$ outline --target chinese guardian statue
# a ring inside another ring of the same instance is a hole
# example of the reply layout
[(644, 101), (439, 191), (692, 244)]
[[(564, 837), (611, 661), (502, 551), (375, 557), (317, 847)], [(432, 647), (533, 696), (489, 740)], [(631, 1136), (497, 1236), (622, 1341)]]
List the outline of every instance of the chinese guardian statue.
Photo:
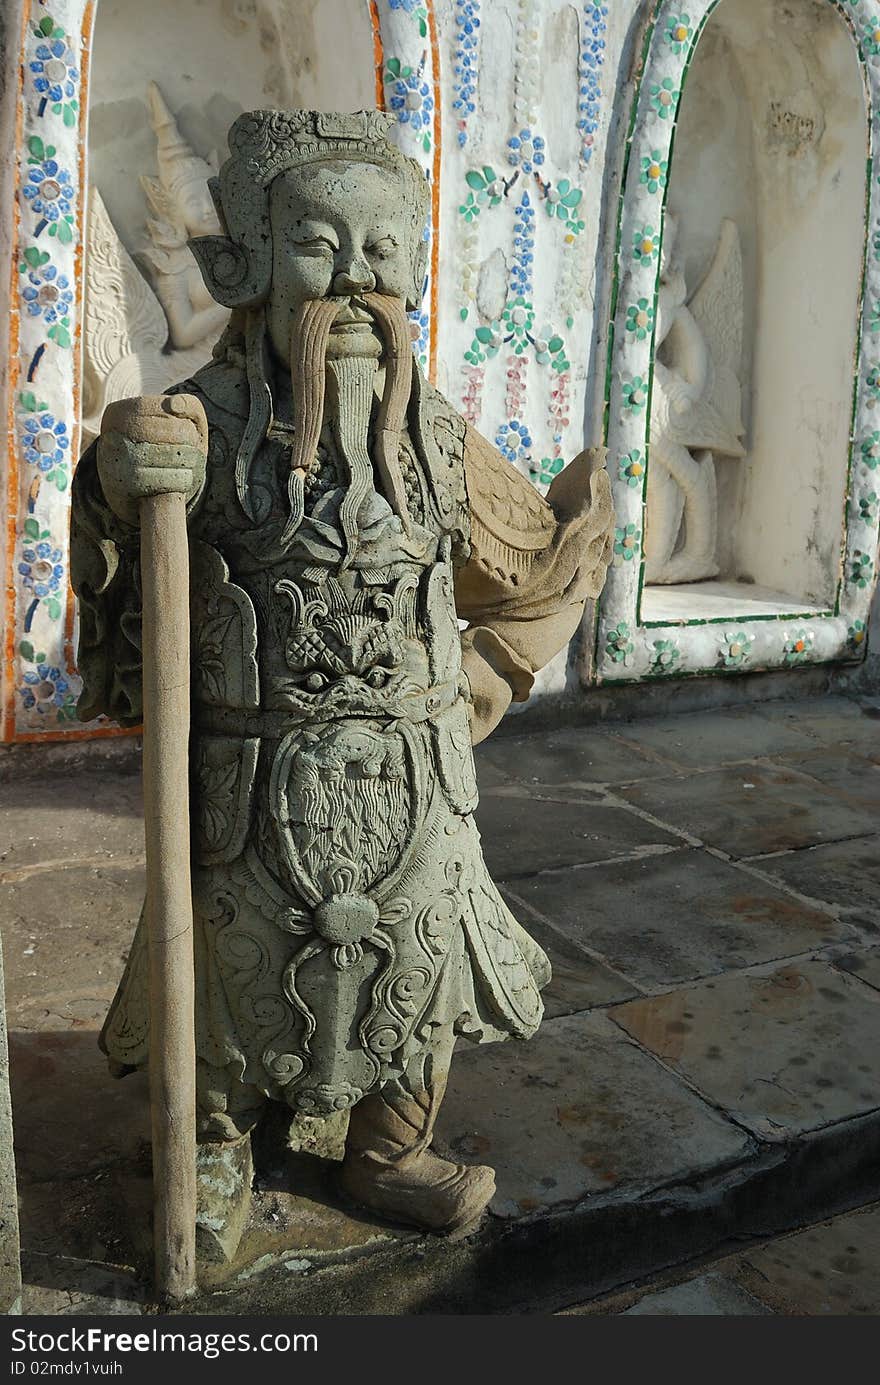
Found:
[[(477, 799), (472, 746), (491, 732), (511, 702), (526, 700), (536, 671), (565, 646), (604, 583), (612, 507), (601, 454), (584, 452), (555, 479), (546, 500), (427, 382), (413, 356), (407, 313), (421, 301), (428, 205), (425, 177), (388, 139), (385, 115), (258, 111), (240, 116), (229, 133), (230, 155), (210, 185), (223, 233), (190, 241), (209, 293), (233, 314), (208, 365), (163, 397), (115, 402), (75, 473), (74, 579), (80, 602), (81, 719), (104, 713), (128, 725), (141, 719), (138, 503), (157, 489), (185, 492), (190, 540), (192, 655), (191, 806), (195, 934), (199, 1216), (201, 1254), (231, 1255), (248, 1211), (252, 1171), (250, 1135), (272, 1102), (285, 1105), (293, 1119), (349, 1122), (339, 1180), (344, 1196), (383, 1217), (445, 1234), (474, 1225), (495, 1190), (491, 1168), (450, 1163), (430, 1148), (457, 1038), (481, 1043), (530, 1038), (540, 1024), (549, 961), (510, 913), (486, 871), (474, 818)], [(146, 1065), (150, 1039), (143, 919), (100, 1040), (116, 1075)]]

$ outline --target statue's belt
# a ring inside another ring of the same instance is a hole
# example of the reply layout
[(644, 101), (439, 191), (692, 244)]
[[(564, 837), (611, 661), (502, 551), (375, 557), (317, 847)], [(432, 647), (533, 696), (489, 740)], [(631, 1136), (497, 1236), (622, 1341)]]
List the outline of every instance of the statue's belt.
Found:
[(341, 700), (326, 699), (320, 702), (316, 699), (307, 705), (298, 699), (282, 707), (267, 709), (250, 709), (218, 707), (194, 700), (192, 706), (192, 724), (195, 733), (247, 738), (280, 739), (300, 725), (323, 724), (329, 721), (365, 717), (405, 721), (414, 725), (435, 719), (465, 695), (457, 679), (419, 693), (394, 697), (383, 703), (379, 696)]

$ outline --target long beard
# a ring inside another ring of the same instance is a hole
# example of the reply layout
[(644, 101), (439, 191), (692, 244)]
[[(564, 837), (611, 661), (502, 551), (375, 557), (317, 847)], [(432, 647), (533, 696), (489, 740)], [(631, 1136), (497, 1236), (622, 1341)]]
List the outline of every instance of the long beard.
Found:
[(323, 423), (330, 422), (348, 471), (348, 492), (339, 515), (350, 553), (355, 545), (358, 509), (373, 482), (373, 462), (386, 497), (407, 534), (412, 528), (398, 456), (413, 378), (409, 326), (403, 299), (370, 292), (359, 297), (371, 315), (382, 340), (386, 380), (376, 422), (374, 456), (370, 456), (369, 439), (374, 400), (374, 383), (378, 363), (375, 354), (337, 353), (327, 358), (332, 326), (348, 300), (337, 298), (306, 301), (293, 316), (290, 341), (291, 380), (294, 414), (294, 435), (289, 486), (290, 514), (286, 533), (294, 531), (302, 517), (304, 479), (314, 464)]

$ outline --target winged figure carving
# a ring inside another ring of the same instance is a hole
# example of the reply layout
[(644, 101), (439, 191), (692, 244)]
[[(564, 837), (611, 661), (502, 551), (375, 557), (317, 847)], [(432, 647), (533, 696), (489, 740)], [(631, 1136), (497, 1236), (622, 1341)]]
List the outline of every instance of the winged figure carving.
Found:
[(688, 301), (683, 276), (675, 259), (677, 221), (667, 214), (658, 309), (658, 324), (652, 407), (646, 531), (646, 581), (654, 584), (703, 580), (717, 575), (717, 498), (714, 456), (745, 457), (740, 376), (743, 339), (743, 273), (739, 231), (733, 220), (722, 221), (716, 250), (709, 271)]

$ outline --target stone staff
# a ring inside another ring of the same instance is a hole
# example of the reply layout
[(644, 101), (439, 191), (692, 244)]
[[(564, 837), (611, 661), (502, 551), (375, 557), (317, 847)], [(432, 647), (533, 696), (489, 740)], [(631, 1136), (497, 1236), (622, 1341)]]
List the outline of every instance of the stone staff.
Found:
[(204, 476), (207, 424), (202, 405), (190, 395), (126, 399), (108, 407), (101, 426), (107, 437), (103, 470), (125, 469), (130, 493), (138, 498), (141, 555), (144, 749), (143, 758), (151, 1024), (150, 1080), (154, 1206), (155, 1287), (166, 1300), (181, 1300), (195, 1288), (196, 1136), (193, 917), (191, 887), (189, 811), (190, 645), (189, 565), (186, 503)]

